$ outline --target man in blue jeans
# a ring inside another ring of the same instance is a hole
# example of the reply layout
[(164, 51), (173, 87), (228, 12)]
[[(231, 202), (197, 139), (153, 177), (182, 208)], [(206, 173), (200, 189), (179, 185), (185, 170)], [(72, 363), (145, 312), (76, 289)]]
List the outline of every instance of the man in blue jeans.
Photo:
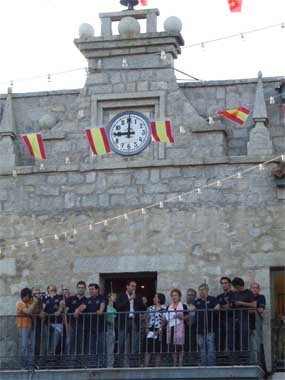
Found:
[(216, 298), (208, 295), (209, 289), (208, 284), (203, 284), (198, 287), (200, 297), (194, 301), (194, 305), (196, 309), (197, 313), (197, 320), (198, 342), (198, 347), (200, 354), (200, 364), (203, 366), (212, 366), (216, 365), (215, 333), (215, 325), (217, 313), (220, 309), (220, 306)]
[(19, 340), (19, 348), (21, 360), (21, 368), (25, 369), (29, 369), (33, 367), (33, 361), (35, 341), (35, 337), (33, 323), (33, 315), (39, 303), (39, 299), (32, 296), (32, 292), (30, 288), (25, 288), (21, 290), (21, 300), (17, 302), (16, 307), (16, 325), (18, 330)]

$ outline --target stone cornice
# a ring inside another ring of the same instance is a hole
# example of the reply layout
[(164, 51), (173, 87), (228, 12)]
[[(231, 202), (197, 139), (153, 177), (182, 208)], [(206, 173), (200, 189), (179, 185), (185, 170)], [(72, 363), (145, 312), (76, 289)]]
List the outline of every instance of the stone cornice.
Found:
[[(21, 166), (13, 168), (17, 171), (17, 175), (43, 174), (54, 173), (77, 172), (86, 172), (95, 171), (112, 170), (135, 169), (155, 168), (178, 167), (191, 167), (202, 166), (225, 165), (253, 165), (262, 163), (272, 159), (272, 156), (233, 156), (231, 157), (221, 157), (213, 158), (209, 157), (192, 159), (162, 160), (139, 162), (128, 161), (118, 162), (108, 162), (100, 161), (88, 164), (51, 165), (41, 169), (37, 166)], [(1, 169), (0, 176), (11, 176), (11, 171)], [(271, 162), (276, 163), (281, 161), (277, 159)]]

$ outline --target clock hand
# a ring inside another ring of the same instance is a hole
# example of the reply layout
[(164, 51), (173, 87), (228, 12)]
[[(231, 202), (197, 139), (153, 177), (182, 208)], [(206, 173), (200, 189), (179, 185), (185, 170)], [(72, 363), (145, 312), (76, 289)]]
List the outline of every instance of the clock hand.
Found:
[(131, 119), (130, 114), (127, 120), (128, 126), (128, 132), (127, 137), (130, 138), (131, 132)]
[(124, 136), (128, 136), (129, 139), (130, 135), (134, 135), (136, 133), (133, 131), (129, 131), (131, 132), (117, 132), (116, 134), (116, 131), (113, 135), (113, 136), (118, 137)]

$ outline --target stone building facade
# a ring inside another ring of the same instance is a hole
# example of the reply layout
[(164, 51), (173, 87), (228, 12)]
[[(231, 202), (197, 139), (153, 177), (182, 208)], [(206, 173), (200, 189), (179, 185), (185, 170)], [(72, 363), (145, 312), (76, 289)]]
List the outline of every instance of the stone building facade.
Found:
[[(235, 177), (218, 186), (202, 189), (201, 194), (186, 193), (247, 169), (285, 153), (285, 128), (280, 95), (274, 104), (269, 104), (268, 98), (279, 94), (281, 77), (263, 78), (260, 72), (257, 79), (178, 83), (173, 66), (184, 43), (177, 20), (170, 21), (162, 33), (156, 29), (157, 9), (101, 14), (102, 28), (101, 37), (94, 37), (89, 31), (74, 42), (88, 60), (89, 72), (85, 87), (80, 90), (14, 94), (0, 95), (0, 241), (1, 245), (0, 270), (0, 314), (14, 313), (15, 302), (22, 287), (37, 285), (44, 287), (51, 282), (74, 289), (77, 280), (103, 282), (105, 274), (157, 272), (157, 289), (168, 294), (171, 287), (178, 287), (184, 291), (189, 287), (195, 287), (205, 280), (209, 283), (213, 295), (219, 291), (219, 279), (221, 275), (235, 276), (240, 274), (248, 282), (255, 280), (259, 282), (270, 306), (273, 302), (270, 277), (271, 269), (285, 266), (285, 190), (276, 186), (270, 170), (281, 160), (276, 158), (262, 170), (251, 170), (239, 179)], [(139, 111), (154, 119), (171, 119), (175, 144), (152, 143), (140, 154), (128, 158), (114, 153), (100, 157), (92, 157), (85, 134), (85, 128), (106, 125), (115, 114), (127, 110)], [(42, 132), (48, 157), (43, 167), (31, 159), (21, 141), (20, 134)], [(225, 119), (215, 118), (215, 124), (209, 124), (208, 117), (220, 109), (237, 107), (249, 103), (252, 113), (244, 126), (240, 127)], [(126, 23), (119, 35), (112, 35), (112, 24), (127, 16), (137, 20), (146, 19), (146, 33), (140, 33)], [(156, 207), (132, 214), (127, 220), (120, 218), (105, 225), (94, 223), (144, 207), (183, 194), (182, 200), (164, 202), (164, 208)], [(36, 239), (26, 248), (23, 243)], [(93, 223), (94, 229), (90, 231), (88, 225)], [(268, 312), (266, 324), (271, 319)], [(53, 239), (56, 233), (60, 240)], [(167, 55), (162, 59), (161, 51)], [(122, 68), (122, 62), (128, 63)]]

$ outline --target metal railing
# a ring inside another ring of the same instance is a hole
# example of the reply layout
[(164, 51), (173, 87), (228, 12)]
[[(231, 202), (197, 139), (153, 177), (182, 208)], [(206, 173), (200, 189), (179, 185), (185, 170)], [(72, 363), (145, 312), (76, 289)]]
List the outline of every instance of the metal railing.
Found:
[(273, 356), (273, 367), (274, 371), (285, 371), (285, 315), (283, 318), (275, 319), (271, 321), (272, 328)]
[(59, 317), (49, 315), (42, 319), (38, 316), (27, 317), (5, 316), (0, 317), (0, 369), (38, 368), (42, 369), (57, 368), (82, 368), (170, 366), (250, 365), (259, 363), (260, 345), (260, 331), (256, 328), (259, 315), (253, 310), (239, 309), (217, 311), (211, 310), (183, 311), (169, 311), (118, 313), (114, 314), (106, 313), (100, 316), (96, 314), (82, 314), (77, 318), (73, 315), (63, 315)]

